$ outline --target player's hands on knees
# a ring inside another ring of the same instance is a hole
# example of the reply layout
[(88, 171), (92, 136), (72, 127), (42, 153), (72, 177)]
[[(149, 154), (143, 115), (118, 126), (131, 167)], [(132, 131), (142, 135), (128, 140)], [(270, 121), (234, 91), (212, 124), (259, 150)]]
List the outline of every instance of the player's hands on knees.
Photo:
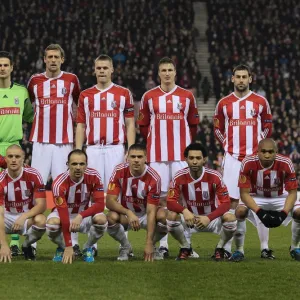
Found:
[(202, 229), (206, 228), (210, 223), (210, 219), (206, 216), (195, 216), (195, 224), (197, 228)]
[(129, 224), (134, 231), (138, 231), (140, 228), (140, 223), (139, 219), (133, 212), (129, 211), (128, 211), (127, 215), (128, 221)]
[(151, 262), (153, 262), (154, 258), (154, 247), (152, 242), (147, 242), (144, 250), (144, 261)]
[(11, 251), (8, 245), (6, 244), (7, 245), (2, 244), (0, 251), (0, 262), (7, 263), (5, 262), (10, 262), (11, 264)]
[(27, 218), (22, 215), (18, 218), (17, 218), (12, 227), (12, 231), (15, 232), (22, 230), (24, 226), (25, 222)]
[(184, 209), (182, 213), (186, 224), (189, 228), (193, 228), (194, 224), (195, 218), (194, 214), (187, 209)]
[(64, 251), (62, 262), (64, 264), (72, 264), (73, 261), (75, 257), (73, 247), (71, 246), (67, 247), (66, 247)]
[(78, 232), (80, 230), (80, 226), (83, 219), (83, 217), (79, 214), (70, 222), (70, 226), (69, 231), (72, 232)]

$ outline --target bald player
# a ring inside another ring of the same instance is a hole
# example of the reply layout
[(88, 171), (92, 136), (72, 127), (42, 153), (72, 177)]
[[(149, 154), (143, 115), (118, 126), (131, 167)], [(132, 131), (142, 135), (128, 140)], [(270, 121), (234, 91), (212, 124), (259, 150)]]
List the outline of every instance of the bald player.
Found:
[[(239, 184), (241, 200), (236, 210), (236, 217), (240, 220), (247, 218), (257, 227), (258, 218), (267, 228), (279, 227), (282, 224), (286, 226), (292, 219), (292, 237), (290, 251), (291, 258), (300, 261), (300, 203), (297, 199), (297, 188), (298, 186), (295, 171), (291, 160), (283, 155), (278, 154), (277, 146), (273, 139), (267, 138), (259, 142), (257, 155), (246, 157), (242, 162), (239, 179)], [(242, 259), (234, 259), (234, 255), (229, 260), (240, 261), (244, 258), (244, 252), (237, 256)], [(245, 231), (240, 233), (245, 235)]]

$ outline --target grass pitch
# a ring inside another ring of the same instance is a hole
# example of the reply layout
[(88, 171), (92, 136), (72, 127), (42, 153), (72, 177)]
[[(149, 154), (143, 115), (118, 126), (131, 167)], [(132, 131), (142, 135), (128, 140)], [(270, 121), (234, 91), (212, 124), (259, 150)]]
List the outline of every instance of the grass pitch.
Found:
[[(218, 235), (206, 233), (192, 235), (193, 248), (200, 254), (200, 259), (192, 259), (182, 262), (174, 261), (178, 251), (178, 247), (175, 241), (169, 236), (170, 257), (164, 261), (149, 263), (143, 262), (142, 257), (145, 238), (145, 231), (129, 232), (129, 238), (134, 249), (135, 258), (128, 262), (117, 262), (118, 244), (106, 234), (98, 244), (99, 254), (94, 263), (89, 264), (77, 259), (72, 265), (51, 262), (56, 246), (45, 237), (38, 243), (38, 254), (36, 262), (27, 262), (21, 257), (14, 258), (12, 264), (0, 264), (0, 300), (13, 299), (104, 299), (216, 299), (298, 299), (300, 262), (293, 261), (289, 255), (289, 248), (291, 236), (290, 226), (277, 228), (270, 231), (270, 247), (275, 251), (276, 261), (270, 261), (261, 259), (258, 239), (256, 229), (248, 222), (245, 250), (246, 260), (240, 263), (218, 262), (211, 261), (210, 257), (218, 240)], [(85, 239), (85, 235), (80, 235), (81, 245)]]

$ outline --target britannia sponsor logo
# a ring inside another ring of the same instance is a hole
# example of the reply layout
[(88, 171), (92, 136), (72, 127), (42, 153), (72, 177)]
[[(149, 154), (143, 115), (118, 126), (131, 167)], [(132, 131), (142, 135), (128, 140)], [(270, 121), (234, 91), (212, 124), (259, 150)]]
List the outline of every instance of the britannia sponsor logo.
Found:
[(62, 98), (40, 98), (40, 105), (53, 105), (62, 104), (66, 105), (67, 104), (67, 100), (66, 100)]
[(278, 187), (266, 188), (260, 186), (256, 186), (256, 188), (258, 191), (265, 192), (275, 192), (281, 190), (282, 187)]
[(91, 117), (94, 118), (117, 118), (117, 113), (113, 111), (93, 111), (95, 112), (91, 112)]
[(8, 107), (4, 108), (0, 108), (0, 115), (20, 115), (20, 108), (18, 107)]
[(6, 204), (7, 207), (11, 207), (15, 208), (22, 207), (25, 205), (29, 204), (31, 201), (32, 200), (28, 200), (26, 201), (17, 202), (13, 201), (7, 201)]
[(255, 119), (247, 119), (243, 120), (237, 119), (231, 119), (229, 122), (229, 126), (253, 126), (257, 125), (257, 120)]
[(159, 120), (181, 120), (185, 117), (182, 114), (178, 113), (157, 113), (156, 115), (156, 119)]
[(214, 203), (213, 199), (212, 201), (199, 202), (193, 201), (188, 200), (187, 203), (190, 207), (199, 207), (210, 206), (214, 204)]
[(69, 203), (67, 204), (68, 208), (77, 208), (81, 206), (84, 206), (88, 204), (89, 200), (86, 200), (80, 203)]
[(126, 196), (125, 199), (125, 201), (131, 203), (142, 204), (144, 203), (144, 199), (140, 199), (136, 197), (134, 197)]

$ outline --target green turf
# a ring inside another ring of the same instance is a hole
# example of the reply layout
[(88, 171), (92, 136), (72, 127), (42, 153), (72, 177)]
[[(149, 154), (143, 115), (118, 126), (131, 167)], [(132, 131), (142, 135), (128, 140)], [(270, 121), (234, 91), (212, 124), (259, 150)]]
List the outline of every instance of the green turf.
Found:
[[(248, 222), (247, 229), (245, 261), (238, 263), (223, 262), (219, 263), (209, 260), (219, 236), (207, 233), (193, 235), (192, 240), (194, 249), (200, 254), (201, 258), (180, 262), (174, 260), (179, 248), (173, 239), (169, 237), (171, 256), (168, 260), (145, 264), (142, 260), (143, 244), (145, 240), (145, 232), (130, 232), (129, 237), (136, 256), (131, 262), (119, 262), (115, 260), (118, 253), (118, 244), (107, 235), (99, 243), (99, 254), (94, 264), (88, 264), (78, 260), (71, 265), (65, 265), (51, 261), (56, 247), (44, 236), (38, 245), (38, 260), (34, 262), (25, 262), (22, 257), (14, 258), (12, 264), (0, 264), (0, 299), (126, 299), (273, 299), (298, 299), (300, 262), (293, 261), (290, 257), (288, 250), (291, 235), (290, 228), (281, 227), (270, 231), (270, 247), (275, 251), (276, 261), (268, 261), (260, 259), (260, 252), (257, 234), (255, 228)], [(81, 244), (86, 236), (80, 235)]]

